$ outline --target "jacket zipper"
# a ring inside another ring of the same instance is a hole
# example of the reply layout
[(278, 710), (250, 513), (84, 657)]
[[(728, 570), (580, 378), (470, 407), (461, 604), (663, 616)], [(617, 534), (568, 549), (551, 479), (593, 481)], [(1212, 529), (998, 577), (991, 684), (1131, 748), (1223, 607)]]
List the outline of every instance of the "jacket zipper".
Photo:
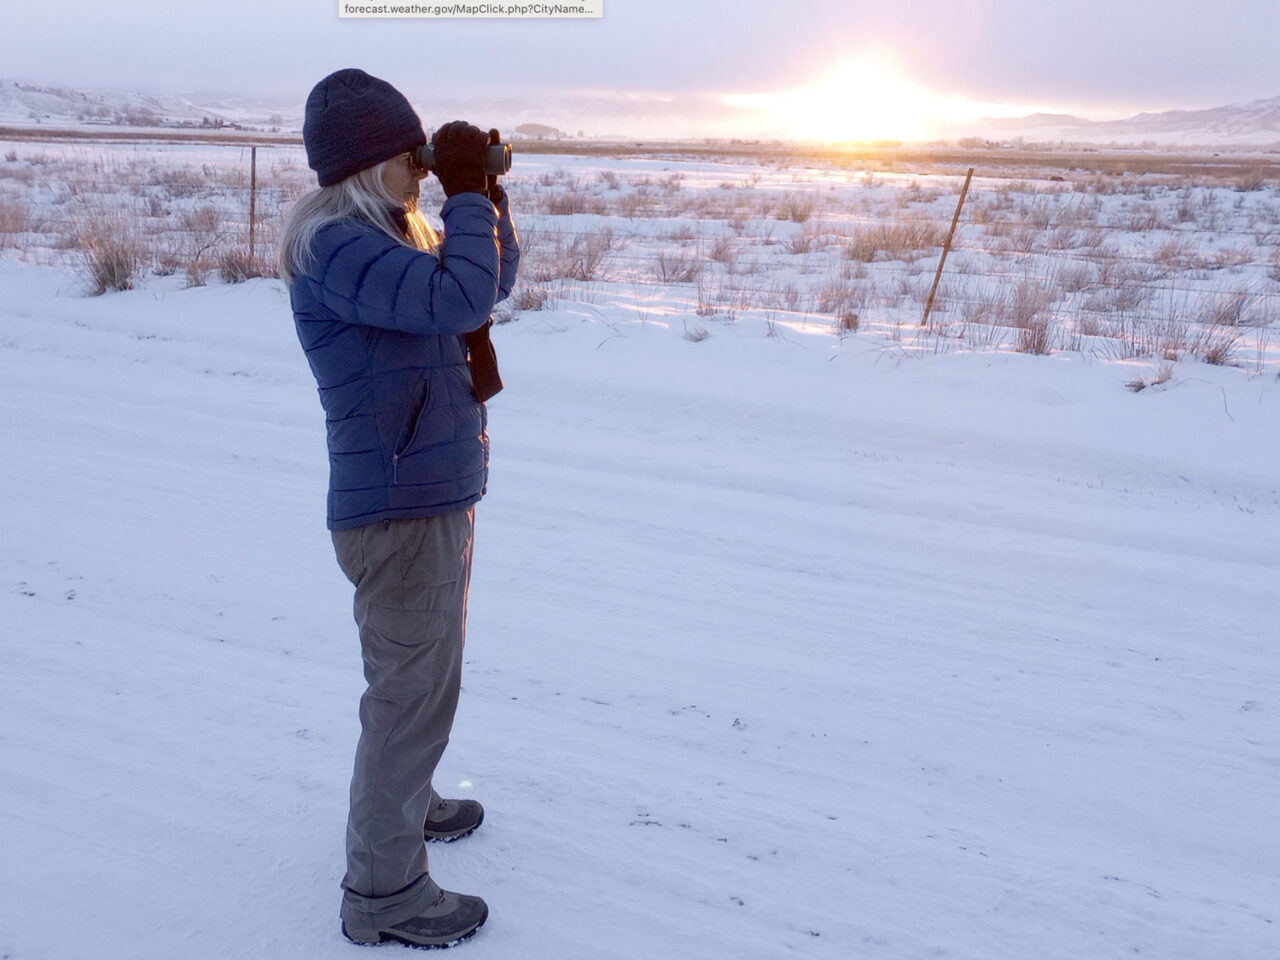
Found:
[(417, 433), (421, 425), (421, 420), (425, 416), (430, 399), (430, 381), (424, 378), (420, 382), (422, 386), (421, 392), (422, 401), (414, 416), (411, 433), (405, 442), (393, 453), (392, 462), (392, 486), (398, 485), (398, 467), (401, 454), (411, 448), (416, 438)]

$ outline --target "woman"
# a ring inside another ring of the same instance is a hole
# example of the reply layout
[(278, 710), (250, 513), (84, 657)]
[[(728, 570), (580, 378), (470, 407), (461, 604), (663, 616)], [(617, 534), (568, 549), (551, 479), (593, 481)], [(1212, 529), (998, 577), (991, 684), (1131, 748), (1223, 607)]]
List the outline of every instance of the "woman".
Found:
[(505, 193), (484, 171), (485, 133), (458, 120), (435, 133), (433, 168), (446, 194), (441, 239), (417, 211), (419, 181), (428, 174), (413, 159), (427, 137), (411, 105), (393, 86), (360, 70), (346, 68), (323, 79), (308, 97), (303, 135), (309, 164), (317, 173), (319, 189), (300, 199), (286, 221), (280, 249), (280, 272), (289, 287), (297, 331), (316, 379), (326, 418), (330, 467), (328, 522), (340, 566), (353, 584), (367, 688), (360, 702), (361, 731), (352, 781), (342, 913), (344, 935), (359, 944), (393, 940), (420, 946), (446, 946), (474, 933), (488, 916), (483, 899), (442, 890), (430, 877), (424, 840), (454, 840), (479, 827), (484, 812), (475, 800), (443, 800), (432, 787), (432, 775), (449, 738), (460, 686), (475, 504), (486, 490), (488, 449), (484, 400), (501, 386), (487, 332), (494, 304), (509, 294), (518, 264), (518, 244)]

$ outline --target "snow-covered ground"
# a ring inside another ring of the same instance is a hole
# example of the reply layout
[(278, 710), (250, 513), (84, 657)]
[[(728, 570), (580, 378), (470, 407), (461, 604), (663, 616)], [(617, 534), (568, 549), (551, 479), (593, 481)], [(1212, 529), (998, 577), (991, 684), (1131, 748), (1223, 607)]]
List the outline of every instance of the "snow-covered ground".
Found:
[[(978, 170), (971, 183), (935, 298), (935, 275), (965, 179), (962, 171), (925, 160), (885, 164), (872, 158), (787, 163), (766, 151), (756, 157), (593, 157), (520, 154), (508, 179), (526, 244), (520, 280), (505, 313), (569, 306), (639, 319), (676, 317), (692, 336), (714, 327), (872, 333), (919, 352), (983, 351), (1072, 352), (1105, 359), (1205, 360), (1270, 375), (1280, 370), (1280, 345), (1272, 336), (1280, 308), (1280, 190), (1248, 159), (1221, 160), (1221, 166), (1170, 174), (1158, 155), (1085, 154), (1038, 168)], [(100, 289), (120, 289), (152, 275), (186, 275), (188, 285), (272, 272), (270, 254), (285, 210), (315, 184), (300, 147), (247, 148), (203, 143), (34, 143), (0, 140), (0, 246), (25, 262), (63, 266), (90, 261)], [(443, 198), (433, 179), (425, 184), (424, 207), (436, 210)], [(254, 244), (250, 244), (249, 211), (254, 210)]]
[[(463, 706), (437, 784), (484, 801), (489, 817), (477, 835), (430, 853), (440, 883), (488, 898), (492, 919), (458, 956), (547, 960), (770, 958), (1259, 960), (1280, 955), (1280, 645), (1280, 445), (1280, 384), (1269, 374), (1180, 362), (1167, 382), (1135, 394), (1123, 387), (1142, 367), (1066, 354), (913, 354), (886, 340), (718, 324), (698, 343), (670, 316), (567, 303), (497, 328), (506, 391), (491, 403), (492, 481), (480, 509)], [(185, 289), (176, 275), (95, 299), (61, 268), (0, 259), (0, 506), (3, 642), (0, 646), (0, 955), (8, 960), (354, 957), (337, 924), (347, 786), (362, 678), (349, 596), (323, 525), (326, 467), (321, 413), (278, 280)]]

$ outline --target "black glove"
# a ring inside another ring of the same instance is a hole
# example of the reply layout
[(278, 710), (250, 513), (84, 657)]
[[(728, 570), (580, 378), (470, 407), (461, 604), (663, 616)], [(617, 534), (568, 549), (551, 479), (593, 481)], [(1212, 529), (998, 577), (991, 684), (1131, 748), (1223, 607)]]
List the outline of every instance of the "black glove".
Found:
[(433, 170), (440, 182), (447, 198), (463, 192), (486, 193), (485, 152), (489, 139), (487, 135), (475, 126), (459, 120), (447, 124), (436, 130), (432, 137), (434, 152)]

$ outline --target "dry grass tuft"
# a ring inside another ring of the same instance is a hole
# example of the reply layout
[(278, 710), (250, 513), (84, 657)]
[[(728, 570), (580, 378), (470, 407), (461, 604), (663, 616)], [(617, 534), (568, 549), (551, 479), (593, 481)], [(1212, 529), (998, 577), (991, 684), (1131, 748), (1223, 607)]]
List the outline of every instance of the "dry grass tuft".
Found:
[(665, 249), (659, 251), (655, 260), (655, 269), (658, 279), (664, 283), (693, 283), (701, 273), (703, 262), (700, 256), (694, 251)]
[(0, 248), (17, 245), (17, 236), (29, 232), (32, 226), (32, 220), (28, 206), (24, 201), (0, 198)]
[(900, 221), (858, 230), (844, 246), (844, 254), (847, 259), (870, 263), (882, 254), (889, 260), (913, 260), (940, 248), (945, 239), (946, 231), (939, 223), (927, 221)]
[(552, 298), (548, 289), (542, 284), (532, 283), (530, 284), (518, 284), (511, 294), (510, 303), (513, 309), (517, 311), (539, 311), (548, 308), (548, 304), (552, 302)]
[(816, 207), (816, 203), (813, 198), (803, 193), (788, 192), (782, 195), (775, 209), (775, 218), (781, 220), (787, 220), (797, 223), (804, 223), (811, 217)]
[(221, 251), (217, 259), (218, 276), (226, 283), (240, 283), (254, 278), (278, 276), (275, 264), (257, 255), (250, 257), (247, 247), (237, 246)]
[(132, 289), (144, 265), (144, 252), (134, 224), (119, 216), (96, 215), (88, 218), (76, 228), (73, 248), (77, 251), (82, 271), (89, 282), (92, 295), (100, 295), (109, 291), (123, 291)]
[(1148, 387), (1162, 385), (1171, 379), (1173, 371), (1173, 365), (1167, 362), (1162, 364), (1155, 375), (1148, 380), (1138, 376), (1124, 385), (1133, 392), (1140, 392)]

